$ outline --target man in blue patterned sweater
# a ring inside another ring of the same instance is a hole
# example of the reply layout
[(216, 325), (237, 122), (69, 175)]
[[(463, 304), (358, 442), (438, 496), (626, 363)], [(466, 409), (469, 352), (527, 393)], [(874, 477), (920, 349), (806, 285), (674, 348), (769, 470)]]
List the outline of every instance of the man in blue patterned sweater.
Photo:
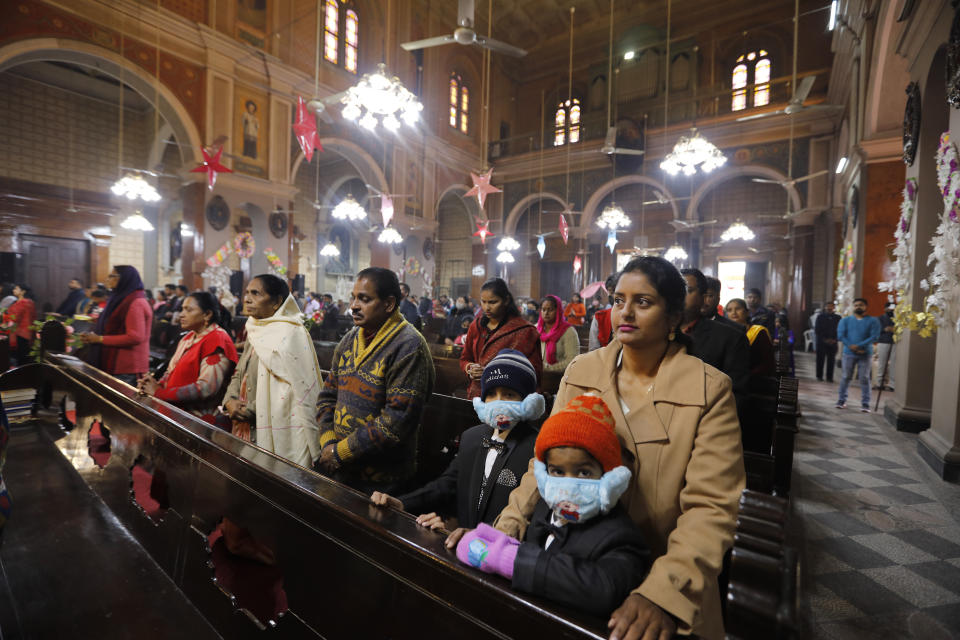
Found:
[(318, 420), (322, 453), (316, 467), (323, 473), (356, 489), (366, 492), (402, 493), (408, 488), (416, 473), (416, 459), (422, 410), (431, 395), (435, 377), (432, 357), (423, 336), (403, 318), (399, 311), (399, 303), (402, 298), (399, 281), (393, 271), (372, 266), (359, 272), (353, 290), (350, 307), (355, 327), (343, 337), (334, 352), (330, 375), (318, 399)]

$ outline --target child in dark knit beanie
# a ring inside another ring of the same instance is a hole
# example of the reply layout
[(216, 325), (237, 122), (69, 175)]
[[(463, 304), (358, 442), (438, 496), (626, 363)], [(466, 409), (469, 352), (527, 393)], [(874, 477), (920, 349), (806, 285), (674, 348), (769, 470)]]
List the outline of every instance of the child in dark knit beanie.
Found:
[(481, 396), (473, 400), (474, 407), (482, 423), (463, 432), (458, 454), (441, 476), (418, 489), (397, 498), (377, 491), (370, 496), (374, 504), (402, 509), (418, 514), (417, 523), (435, 529), (444, 527), (444, 518), (456, 515), (459, 526), (473, 528), (482, 523), (491, 523), (507, 505), (510, 492), (517, 487), (532, 457), (537, 434), (535, 424), (545, 411), (544, 397), (536, 392), (536, 371), (524, 354), (514, 349), (503, 349), (485, 366), (481, 380)]
[(514, 589), (544, 597), (601, 616), (609, 615), (643, 579), (649, 569), (650, 553), (639, 530), (618, 502), (630, 483), (631, 471), (621, 464), (621, 448), (615, 432), (614, 420), (602, 398), (583, 394), (575, 398), (562, 410), (553, 415), (544, 423), (536, 440), (534, 469), (540, 496), (523, 543), (485, 524), (463, 536), (457, 547), (457, 557), (465, 564), (511, 579)]

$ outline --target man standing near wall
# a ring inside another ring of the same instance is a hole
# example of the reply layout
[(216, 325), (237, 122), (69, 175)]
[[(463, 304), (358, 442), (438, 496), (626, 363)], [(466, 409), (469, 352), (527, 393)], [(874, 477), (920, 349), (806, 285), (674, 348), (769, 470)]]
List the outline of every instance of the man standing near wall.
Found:
[(841, 317), (836, 313), (833, 301), (824, 303), (823, 311), (818, 314), (814, 323), (816, 358), (816, 379), (821, 382), (824, 378), (824, 365), (826, 365), (826, 381), (832, 384), (837, 350), (837, 330)]
[(854, 303), (854, 315), (842, 318), (839, 323), (837, 333), (839, 341), (843, 343), (842, 369), (843, 377), (840, 383), (838, 400), (835, 408), (842, 409), (846, 408), (848, 386), (853, 376), (854, 368), (858, 368), (858, 375), (861, 388), (861, 412), (870, 413), (870, 381), (872, 346), (879, 339), (881, 331), (879, 322), (876, 318), (866, 315), (868, 301), (863, 298), (855, 298)]
[(882, 328), (877, 347), (878, 360), (877, 365), (877, 372), (878, 388), (883, 389), (894, 390), (894, 372), (896, 349), (894, 341), (895, 325), (893, 319), (895, 304), (889, 303), (886, 308), (885, 313), (877, 317)]

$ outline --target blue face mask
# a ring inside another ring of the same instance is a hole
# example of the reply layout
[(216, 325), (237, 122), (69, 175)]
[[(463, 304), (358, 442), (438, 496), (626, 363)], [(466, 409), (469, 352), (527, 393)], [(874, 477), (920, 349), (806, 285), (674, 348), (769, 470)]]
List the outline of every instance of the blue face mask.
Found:
[(534, 463), (534, 471), (540, 494), (557, 518), (570, 523), (581, 523), (599, 514), (606, 514), (614, 507), (627, 489), (632, 474), (626, 466), (619, 466), (607, 472), (599, 479), (550, 476), (544, 463), (536, 459)]
[(545, 412), (545, 400), (541, 394), (534, 393), (529, 395), (522, 401), (495, 400), (487, 402), (482, 401), (479, 397), (473, 399), (474, 408), (481, 421), (490, 426), (501, 431), (507, 431), (520, 422), (538, 419)]

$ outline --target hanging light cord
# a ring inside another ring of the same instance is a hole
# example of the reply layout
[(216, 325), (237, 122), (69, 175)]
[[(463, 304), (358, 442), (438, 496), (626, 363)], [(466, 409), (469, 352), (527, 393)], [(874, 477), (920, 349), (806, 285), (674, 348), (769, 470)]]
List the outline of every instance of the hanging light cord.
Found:
[(572, 87), (573, 61), (573, 46), (574, 20), (575, 6), (570, 6), (570, 28), (569, 51), (568, 76), (568, 97), (566, 105), (567, 109), (566, 126), (567, 124), (566, 175), (565, 200), (565, 209), (569, 206), (570, 200), (570, 164), (571, 142), (570, 135), (572, 128), (571, 116), (573, 109)]

